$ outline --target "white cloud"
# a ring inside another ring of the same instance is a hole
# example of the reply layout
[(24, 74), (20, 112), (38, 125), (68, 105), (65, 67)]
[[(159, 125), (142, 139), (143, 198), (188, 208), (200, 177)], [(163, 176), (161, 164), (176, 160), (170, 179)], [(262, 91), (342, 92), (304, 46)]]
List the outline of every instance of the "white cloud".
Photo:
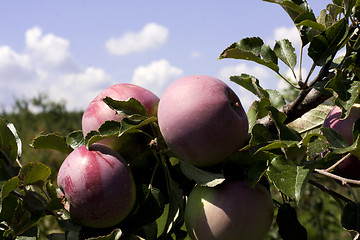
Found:
[(168, 29), (165, 27), (155, 23), (149, 23), (144, 26), (142, 30), (138, 32), (128, 32), (117, 38), (111, 38), (106, 42), (105, 46), (109, 53), (116, 55), (124, 55), (129, 54), (135, 52), (141, 52), (145, 51), (149, 49), (156, 48), (160, 46), (166, 42), (168, 37)]
[(28, 76), (28, 77), (33, 74), (33, 70), (30, 56), (26, 54), (19, 54), (17, 53), (8, 46), (0, 46), (0, 75), (2, 79), (6, 79), (13, 80), (12, 77), (14, 73), (17, 75)]
[(48, 64), (54, 66), (60, 65), (70, 57), (70, 52), (69, 54), (68, 49), (70, 44), (69, 41), (63, 38), (50, 34), (43, 35), (42, 31), (39, 27), (35, 27), (28, 30), (25, 35), (26, 39), (26, 46), (33, 56), (38, 58), (43, 63)]
[(149, 64), (150, 65), (144, 66), (140, 66), (135, 69), (132, 80), (132, 83), (143, 87), (153, 92), (159, 96), (161, 95), (163, 91), (170, 83), (178, 78), (183, 74), (183, 70), (171, 65), (167, 60), (163, 59), (162, 60), (154, 61)]
[(219, 76), (221, 79), (228, 80), (230, 76), (239, 75), (243, 74), (244, 73), (255, 76), (256, 78), (261, 79), (269, 78), (271, 76), (270, 72), (263, 67), (257, 65), (252, 67), (246, 64), (242, 63), (240, 63), (240, 64), (232, 66), (223, 67), (220, 71)]
[(102, 69), (94, 67), (81, 68), (74, 60), (68, 50), (70, 44), (68, 40), (57, 36), (53, 34), (43, 34), (41, 28), (35, 27), (28, 30), (25, 37), (26, 43), (26, 50), (22, 53), (16, 52), (9, 46), (0, 46), (0, 107), (10, 111), (15, 98), (31, 98), (36, 96), (40, 93), (49, 95), (50, 100), (56, 101), (65, 100), (67, 104), (67, 108), (71, 110), (78, 109), (84, 109), (95, 96), (103, 89), (113, 84), (110, 76)]
[(274, 46), (275, 42), (283, 39), (288, 39), (292, 44), (292, 45), (295, 49), (299, 49), (300, 47), (301, 40), (300, 37), (298, 30), (295, 26), (291, 27), (286, 27), (282, 26), (284, 27), (279, 27), (275, 29), (274, 30), (273, 37), (274, 38), (268, 41), (270, 46)]
[(58, 78), (58, 83), (53, 84), (49, 86), (49, 92), (53, 99), (57, 101), (61, 100), (66, 99), (67, 105), (73, 109), (84, 109), (99, 92), (103, 89), (112, 85), (111, 77), (102, 69), (93, 67), (87, 67), (83, 72), (60, 75)]

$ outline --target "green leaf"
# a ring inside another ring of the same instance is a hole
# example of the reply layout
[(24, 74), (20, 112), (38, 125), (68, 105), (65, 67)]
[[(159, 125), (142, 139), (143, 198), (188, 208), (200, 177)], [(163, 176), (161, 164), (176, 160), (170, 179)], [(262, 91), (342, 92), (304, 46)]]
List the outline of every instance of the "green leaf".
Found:
[(247, 151), (238, 151), (225, 160), (222, 167), (226, 180), (235, 181), (241, 181), (245, 179), (250, 182), (254, 187), (266, 170), (268, 166), (268, 161), (270, 161), (272, 154), (264, 152), (259, 152), (252, 154)]
[(18, 188), (19, 188), (20, 184), (20, 179), (18, 177), (14, 177), (5, 182), (6, 183), (2, 186), (1, 193), (1, 200), (0, 202), (4, 200), (10, 193)]
[(255, 146), (261, 144), (267, 144), (273, 140), (273, 138), (271, 134), (267, 128), (264, 125), (260, 124), (255, 124), (252, 128), (252, 133), (249, 145), (251, 146)]
[[(21, 141), (13, 124), (8, 122), (4, 117), (0, 116), (0, 159), (5, 158), (4, 160), (11, 160), (13, 164), (15, 161), (19, 159), (22, 153), (22, 145)], [(6, 156), (1, 156), (4, 154)]]
[(33, 139), (31, 144), (30, 144), (33, 148), (38, 149), (47, 149), (59, 151), (68, 154), (72, 152), (73, 148), (67, 144), (66, 137), (63, 136), (57, 133), (50, 133), (45, 135), (41, 134)]
[(279, 68), (277, 64), (277, 60), (276, 56), (273, 51), (266, 45), (264, 43), (262, 39), (257, 37), (251, 38), (245, 38), (236, 43), (234, 43), (226, 49), (220, 54), (219, 59), (228, 58), (241, 59), (245, 60), (252, 61), (265, 66), (269, 68), (278, 73), (279, 72)]
[(284, 124), (285, 118), (286, 120), (286, 115), (282, 112), (281, 112), (272, 106), (268, 106), (267, 108), (269, 111), (271, 119), (273, 120), (278, 130), (279, 134), (280, 140), (293, 140), (297, 141), (301, 140), (301, 138), (299, 134), (294, 130), (288, 127)]
[(69, 134), (68, 135), (66, 138), (66, 144), (70, 146), (73, 149), (75, 149), (85, 144), (84, 137), (82, 131), (83, 130), (76, 130), (78, 131), (74, 131)]
[(279, 109), (286, 104), (286, 102), (284, 98), (281, 93), (280, 93), (275, 89), (266, 89), (267, 93), (269, 94), (269, 98), (272, 105), (278, 109)]
[(150, 224), (154, 222), (163, 214), (165, 206), (165, 202), (164, 197), (162, 193), (159, 189), (153, 187), (149, 187), (142, 184), (137, 190), (137, 196), (138, 206), (134, 213), (127, 218), (121, 225), (122, 229), (127, 232), (133, 232), (139, 229), (143, 226)]
[(192, 180), (196, 181), (199, 185), (204, 186), (210, 187), (214, 187), (217, 185), (222, 183), (225, 179), (224, 175), (222, 174), (214, 173), (203, 170), (193, 166), (183, 161), (180, 161), (180, 167), (185, 176)]
[(349, 145), (347, 141), (340, 133), (335, 130), (331, 128), (320, 128), (321, 131), (329, 143), (332, 148), (336, 148), (340, 149), (347, 148)]
[(257, 122), (257, 120), (261, 119), (268, 115), (269, 111), (268, 112), (267, 107), (271, 104), (269, 99), (267, 98), (263, 98), (258, 101), (254, 101), (252, 105), (250, 107), (247, 113), (247, 115), (249, 123), (249, 129), (253, 129), (252, 128)]
[(298, 23), (297, 22), (297, 26), (302, 26), (311, 27), (311, 28), (319, 31), (319, 33), (325, 31), (327, 27), (322, 24), (318, 23), (318, 22), (307, 19), (302, 21)]
[(284, 203), (279, 207), (276, 219), (276, 222), (279, 228), (279, 233), (283, 240), (304, 240), (308, 239), (307, 235), (307, 231), (305, 227), (299, 222), (296, 211), (290, 204), (286, 203)]
[(355, 156), (360, 159), (360, 137), (359, 135), (352, 145), (347, 147), (343, 147), (335, 148), (333, 151), (334, 153), (339, 154), (343, 154), (350, 153), (354, 155)]
[(335, 103), (343, 109), (348, 110), (352, 107), (359, 98), (360, 94), (360, 81), (356, 78), (352, 78), (350, 79), (345, 77), (343, 72), (342, 71), (338, 71), (333, 79), (332, 79), (326, 84), (325, 88), (330, 91), (332, 91), (334, 96), (335, 96)]
[(298, 16), (307, 12), (313, 13), (310, 7), (307, 3), (306, 1), (302, 0), (293, 1), (289, 0), (264, 0), (264, 1), (278, 4), (284, 8), (284, 9), (295, 23), (295, 20)]
[(341, 42), (344, 38), (348, 29), (345, 19), (341, 19), (341, 20), (329, 28), (324, 32), (314, 37), (311, 42), (309, 47), (308, 52), (309, 57), (313, 60), (316, 65), (321, 66), (325, 65), (327, 61), (329, 61), (332, 56), (341, 48)]
[(292, 162), (287, 160), (280, 156), (276, 156), (271, 162), (267, 174), (270, 180), (273, 182), (277, 189), (282, 192), (289, 197), (293, 199), (297, 202), (299, 201), (303, 190), (306, 184), (311, 173), (310, 169), (308, 169), (303, 166), (298, 166)]
[(49, 167), (39, 162), (31, 162), (26, 164), (21, 168), (18, 178), (22, 181), (24, 185), (30, 185), (35, 184), (40, 182), (45, 183), (51, 174), (51, 171)]
[(281, 59), (286, 65), (292, 69), (294, 69), (296, 65), (296, 56), (295, 49), (292, 45), (290, 41), (287, 39), (282, 39), (284, 40), (276, 41), (274, 48), (274, 52), (275, 52), (277, 57)]
[(0, 217), (0, 222), (4, 221), (11, 224), (14, 214), (16, 208), (18, 203), (18, 199), (16, 195), (10, 194), (2, 201), (1, 200)]
[(101, 236), (92, 238), (89, 238), (89, 240), (118, 240), (120, 239), (122, 235), (122, 231), (119, 229), (114, 229), (111, 233), (105, 236)]
[(130, 98), (130, 99), (125, 101), (121, 101), (115, 100), (109, 97), (105, 97), (103, 100), (110, 108), (118, 112), (118, 114), (124, 113), (124, 114), (128, 116), (137, 115), (146, 116), (146, 113), (145, 108), (138, 100), (134, 98)]
[(289, 127), (300, 133), (304, 133), (317, 128), (319, 129), (322, 125), (325, 119), (329, 112), (333, 107), (333, 106), (322, 104), (306, 113), (299, 118), (292, 122), (287, 125)]
[(268, 151), (276, 149), (285, 148), (287, 148), (293, 145), (297, 145), (298, 141), (290, 141), (278, 140), (274, 140), (265, 146), (258, 149), (257, 152), (264, 151)]
[(169, 198), (168, 211), (165, 225), (163, 230), (161, 234), (160, 235), (160, 239), (172, 232), (173, 230), (182, 226), (183, 225), (184, 213), (184, 194), (178, 183), (172, 179), (170, 172), (168, 168), (165, 168), (165, 173), (167, 184), (168, 194)]
[(262, 98), (269, 98), (269, 95), (267, 91), (266, 91), (260, 86), (259, 81), (256, 77), (246, 74), (242, 74), (239, 76), (232, 76), (230, 77), (230, 81), (232, 81), (236, 83), (249, 91), (261, 99)]

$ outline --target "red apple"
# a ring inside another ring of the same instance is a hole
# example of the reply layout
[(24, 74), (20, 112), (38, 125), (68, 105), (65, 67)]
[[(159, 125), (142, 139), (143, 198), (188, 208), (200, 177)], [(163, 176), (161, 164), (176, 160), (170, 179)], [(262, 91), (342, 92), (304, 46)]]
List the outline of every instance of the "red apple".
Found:
[[(97, 95), (92, 101), (89, 105), (84, 112), (82, 119), (82, 130), (85, 137), (87, 133), (93, 130), (97, 131), (102, 124), (106, 121), (111, 120), (120, 121), (124, 118), (124, 114), (118, 114), (107, 105), (102, 99), (106, 97), (109, 97), (115, 100), (121, 101), (125, 101), (131, 98), (137, 99), (144, 107), (148, 116), (156, 116), (157, 112), (157, 107), (159, 100), (157, 96), (150, 91), (139, 86), (131, 84), (123, 83), (119, 83), (121, 84), (116, 84), (104, 90)], [(107, 145), (115, 150), (119, 149), (116, 139), (109, 138), (104, 140), (100, 143)]]
[(230, 87), (220, 80), (209, 76), (199, 75), (194, 75), (179, 79), (170, 85), (161, 96), (158, 108), (158, 121), (160, 129), (165, 141), (170, 149), (182, 159), (187, 162), (196, 166), (207, 166), (216, 165), (243, 146), (248, 136), (248, 122), (246, 114), (237, 95), (233, 91)]
[[(340, 107), (336, 106), (331, 110), (324, 121), (323, 127), (332, 128), (338, 132), (347, 140), (348, 144), (352, 145), (354, 140), (353, 137), (353, 126), (356, 121), (360, 118), (360, 106), (356, 103), (351, 109), (349, 114), (347, 118), (341, 119), (342, 111)], [(351, 156), (345, 160), (340, 164), (337, 167), (333, 173), (343, 177), (358, 180), (360, 180), (360, 163), (359, 159), (354, 156)]]
[(253, 187), (247, 181), (235, 181), (233, 182), (225, 182), (217, 186), (212, 188), (196, 185), (190, 194), (185, 209), (185, 220), (186, 228), (191, 239), (196, 240), (213, 240), (217, 239), (236, 240), (264, 240), (272, 224), (274, 211), (273, 201), (269, 192), (266, 188), (259, 184)]
[(75, 219), (77, 219), (82, 225), (95, 228), (106, 228), (120, 223), (131, 211), (135, 203), (136, 195), (135, 184), (131, 172), (120, 155), (111, 149), (103, 145), (97, 144), (93, 144), (89, 150), (84, 146), (78, 148), (71, 152), (62, 164), (59, 170), (57, 178), (57, 184), (62, 190), (67, 202), (65, 207)]

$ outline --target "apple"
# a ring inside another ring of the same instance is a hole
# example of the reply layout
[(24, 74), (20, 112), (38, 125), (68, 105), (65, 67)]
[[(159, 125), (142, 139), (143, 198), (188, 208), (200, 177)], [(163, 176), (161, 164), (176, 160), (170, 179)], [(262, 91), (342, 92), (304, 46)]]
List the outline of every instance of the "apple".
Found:
[(221, 162), (233, 153), (243, 146), (248, 136), (248, 120), (245, 112), (238, 97), (229, 86), (222, 81), (213, 77), (202, 75), (191, 75), (177, 80), (170, 85), (161, 96), (158, 108), (158, 122), (160, 130), (167, 145), (178, 157), (195, 166), (204, 167), (215, 165)]
[[(323, 125), (325, 127), (331, 128), (335, 130), (341, 134), (347, 141), (349, 145), (353, 144), (354, 139), (353, 138), (353, 126), (356, 121), (360, 118), (360, 104), (355, 104), (350, 110), (350, 112), (347, 118), (341, 119), (342, 111), (340, 107), (334, 106), (325, 119)], [(339, 176), (356, 180), (360, 180), (360, 163), (359, 159), (352, 155), (337, 166), (333, 173), (339, 175)]]
[(74, 150), (67, 157), (62, 164), (58, 172), (57, 183), (64, 195), (66, 199), (65, 209), (70, 213), (73, 218), (79, 221), (82, 225), (94, 228), (103, 228), (110, 227), (119, 223), (130, 213), (134, 206), (136, 198), (136, 194), (135, 185), (132, 174), (122, 157), (116, 152), (104, 145), (98, 144), (92, 144), (88, 150), (84, 145)]
[(185, 223), (187, 231), (191, 239), (196, 240), (218, 240), (222, 239), (231, 240), (264, 240), (272, 224), (274, 212), (273, 202), (269, 191), (259, 183), (254, 188), (246, 181), (233, 181), (231, 182), (225, 182), (212, 188), (198, 185), (195, 186), (188, 198), (185, 209)]
[[(123, 83), (119, 83), (112, 86), (100, 92), (90, 103), (84, 112), (82, 119), (82, 130), (85, 137), (87, 133), (93, 130), (97, 131), (102, 124), (106, 121), (112, 120), (116, 121), (120, 121), (124, 118), (124, 114), (118, 114), (107, 105), (102, 99), (109, 97), (115, 100), (124, 101), (134, 98), (140, 102), (144, 106), (147, 116), (156, 116), (159, 99), (155, 94), (148, 90), (139, 86), (132, 84)], [(99, 142), (106, 145), (115, 150), (119, 150), (119, 143), (116, 138), (108, 138)], [(132, 153), (132, 150), (127, 151)]]

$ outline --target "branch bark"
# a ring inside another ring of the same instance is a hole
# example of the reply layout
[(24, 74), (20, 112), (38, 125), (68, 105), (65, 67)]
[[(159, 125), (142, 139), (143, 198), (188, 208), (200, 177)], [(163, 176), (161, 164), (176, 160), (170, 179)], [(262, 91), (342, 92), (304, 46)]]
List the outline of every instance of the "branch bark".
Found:
[[(285, 113), (287, 117), (284, 123), (286, 124), (291, 122), (295, 120), (300, 117), (307, 112), (316, 107), (331, 97), (331, 95), (328, 95), (313, 88), (309, 88), (302, 91), (298, 98), (292, 102), (283, 106), (280, 110)], [(258, 123), (262, 124), (271, 131), (275, 130), (275, 125), (269, 115), (259, 120), (258, 119)]]

